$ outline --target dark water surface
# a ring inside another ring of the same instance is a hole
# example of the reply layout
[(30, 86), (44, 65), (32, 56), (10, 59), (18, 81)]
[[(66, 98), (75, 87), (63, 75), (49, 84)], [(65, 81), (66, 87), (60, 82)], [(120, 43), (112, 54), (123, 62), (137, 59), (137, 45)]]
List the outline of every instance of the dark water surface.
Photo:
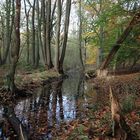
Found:
[[(45, 139), (49, 139), (48, 138), (53, 136), (51, 136), (51, 130), (54, 126), (59, 128), (61, 122), (70, 121), (77, 118), (83, 118), (87, 117), (85, 112), (90, 108), (92, 108), (96, 107), (97, 100), (98, 100), (97, 92), (96, 90), (92, 88), (92, 84), (88, 83), (84, 80), (84, 75), (79, 72), (75, 72), (73, 73), (68, 73), (69, 77), (68, 78), (58, 82), (58, 81), (49, 84), (42, 87), (37, 90), (34, 91), (34, 95), (30, 98), (25, 99), (18, 102), (14, 109), (15, 113), (18, 118), (26, 128), (30, 134), (30, 135), (34, 140), (36, 136), (36, 135), (41, 134), (40, 138)], [(0, 119), (1, 121), (4, 117), (3, 116), (4, 112), (4, 108), (2, 105), (0, 108)], [(0, 127), (0, 136), (2, 140), (2, 135), (4, 135), (2, 129), (2, 124)], [(7, 131), (12, 131), (12, 130), (11, 126), (3, 126), (6, 127)], [(8, 133), (7, 136), (8, 138)]]

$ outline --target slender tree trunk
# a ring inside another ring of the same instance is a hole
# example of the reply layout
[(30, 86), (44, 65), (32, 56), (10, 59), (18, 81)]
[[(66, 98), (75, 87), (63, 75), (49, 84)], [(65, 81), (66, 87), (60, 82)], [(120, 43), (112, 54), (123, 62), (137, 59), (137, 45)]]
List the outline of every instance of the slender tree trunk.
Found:
[[(5, 40), (5, 31), (4, 26), (5, 28), (4, 22), (5, 24), (5, 19), (3, 15), (1, 15), (0, 19), (1, 17), (1, 23), (0, 21), (1, 25), (0, 26), (2, 27), (1, 32), (1, 60), (2, 62), (3, 60), (4, 56), (3, 57), (4, 52)], [(1, 66), (2, 64), (2, 63), (1, 61)]]
[[(42, 57), (45, 64), (45, 57), (43, 45), (42, 38), (42, 34), (41, 36), (42, 32), (41, 28), (42, 26), (41, 25), (42, 17), (42, 13), (40, 15), (39, 1), (40, 0), (37, 0), (37, 5), (36, 3), (37, 9), (37, 13), (38, 27), (38, 31), (39, 45), (42, 53)], [(42, 11), (42, 9), (40, 10)], [(42, 7), (41, 6), (41, 8), (42, 8)]]
[(56, 34), (56, 42), (55, 57), (55, 68), (59, 73), (59, 61), (60, 49), (60, 45), (59, 47), (60, 43), (60, 35), (61, 21), (61, 0), (57, 0), (57, 27), (56, 31), (57, 29)]
[(47, 13), (46, 11), (47, 15), (47, 19), (46, 32), (46, 40), (47, 38), (46, 43), (47, 57), (47, 63), (48, 69), (51, 69), (53, 67), (51, 55), (51, 0), (48, 0), (46, 3), (47, 9)]
[(52, 12), (51, 17), (51, 37), (52, 39), (53, 32), (53, 28), (55, 24), (53, 24), (54, 19), (55, 15), (54, 17), (56, 6), (57, 0), (55, 0)]
[(15, 84), (15, 72), (17, 63), (19, 58), (20, 44), (20, 14), (21, 6), (21, 2), (20, 0), (16, 0), (16, 13), (14, 22), (15, 26), (14, 25), (15, 29), (14, 27), (15, 33), (15, 44), (12, 48), (12, 63), (10, 69), (9, 75), (7, 77), (8, 87), (12, 93), (14, 93), (16, 89)]
[[(14, 4), (14, 0), (10, 1), (12, 0), (6, 0), (6, 17), (7, 15), (6, 20), (6, 40), (5, 41), (6, 45), (5, 43), (6, 48), (4, 52), (4, 56), (2, 62), (4, 64), (5, 64), (8, 56), (11, 42), (12, 30), (13, 30), (14, 16), (15, 10), (14, 12), (15, 7)], [(12, 8), (12, 13), (13, 11), (12, 16), (11, 18), (10, 15), (10, 14)], [(11, 23), (10, 21), (11, 19)]]
[(30, 7), (28, 11), (27, 12), (26, 1), (24, 0), (25, 13), (26, 17), (26, 28), (27, 36), (26, 40), (27, 44), (27, 56), (26, 61), (28, 65), (30, 62), (30, 56), (28, 55), (30, 55), (29, 51), (30, 45), (30, 40), (29, 36), (30, 38), (29, 25), (29, 17)]
[(70, 18), (71, 4), (71, 0), (67, 0), (66, 5), (66, 12), (65, 16), (64, 31), (64, 37), (62, 45), (62, 50), (60, 60), (60, 67), (59, 70), (60, 68), (60, 73), (63, 73), (63, 64), (65, 56), (66, 49), (68, 36), (69, 22)]
[(36, 69), (39, 65), (39, 58), (40, 60), (39, 51), (40, 42), (39, 39), (39, 32), (37, 30), (36, 39), (36, 59), (35, 63), (36, 61), (35, 65)]
[(44, 0), (41, 1), (42, 12), (42, 16), (43, 28), (43, 46), (44, 50), (43, 48), (44, 54), (44, 56), (45, 60), (44, 58), (45, 64), (46, 66), (47, 64), (47, 56), (46, 43), (46, 4)]
[[(0, 46), (0, 66), (2, 63), (2, 57), (1, 52), (1, 48)], [(2, 45), (0, 44), (1, 47)], [(0, 42), (1, 43), (1, 39)]]
[(87, 50), (86, 49), (87, 39), (85, 39), (84, 42), (84, 63), (86, 64), (87, 52), (86, 53)]
[(102, 26), (100, 26), (100, 33), (99, 38), (100, 48), (99, 46), (98, 50), (97, 62), (95, 63), (97, 63), (97, 67), (98, 69), (101, 64), (103, 60), (103, 45), (104, 37), (103, 33), (104, 35), (104, 30)]
[(79, 0), (79, 52), (80, 60), (82, 67), (83, 70), (84, 68), (83, 58), (82, 53), (82, 11), (81, 0)]
[(35, 66), (35, 6), (36, 0), (33, 1), (32, 12), (32, 65)]
[(116, 42), (115, 44), (112, 48), (105, 60), (103, 62), (100, 68), (101, 70), (106, 69), (106, 68), (109, 64), (111, 60), (112, 60), (114, 56), (117, 52), (121, 46), (121, 45), (127, 37), (132, 30), (135, 25), (139, 23), (140, 23), (140, 9), (134, 16), (131, 21), (126, 28), (122, 34)]
[(42, 49), (42, 41), (40, 37), (41, 35), (41, 19), (39, 7), (39, 0), (36, 1), (37, 17), (37, 25), (38, 23), (37, 27), (36, 38), (36, 62), (35, 67), (37, 68), (39, 64), (40, 55), (39, 54), (39, 47), (40, 45)]

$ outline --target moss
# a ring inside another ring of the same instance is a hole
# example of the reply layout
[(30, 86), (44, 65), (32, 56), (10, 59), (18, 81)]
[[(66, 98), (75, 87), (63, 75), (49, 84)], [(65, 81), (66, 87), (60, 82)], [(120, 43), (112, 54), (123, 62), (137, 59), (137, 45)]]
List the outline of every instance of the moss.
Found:
[(33, 73), (29, 74), (17, 74), (15, 80), (16, 78), (16, 84), (20, 86), (20, 87), (24, 85), (27, 85), (31, 83), (38, 85), (40, 85), (43, 81), (44, 80), (48, 80), (46, 79), (54, 77), (58, 77), (61, 75), (59, 73), (53, 70), (48, 70), (50, 71), (42, 71), (44, 72), (37, 71)]

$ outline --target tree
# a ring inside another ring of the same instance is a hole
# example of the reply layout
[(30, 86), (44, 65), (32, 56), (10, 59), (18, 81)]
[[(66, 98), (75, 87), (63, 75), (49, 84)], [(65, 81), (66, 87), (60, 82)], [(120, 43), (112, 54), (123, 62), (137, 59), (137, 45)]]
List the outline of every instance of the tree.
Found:
[(47, 14), (46, 17), (47, 21), (46, 19), (46, 44), (47, 58), (47, 68), (50, 69), (53, 67), (51, 55), (51, 28), (52, 30), (51, 25), (51, 0), (47, 0), (49, 1), (46, 1), (46, 7), (47, 7), (46, 11), (47, 9), (46, 14)]
[(84, 70), (84, 66), (82, 54), (82, 11), (81, 0), (79, 0), (79, 54), (82, 67)]
[(27, 8), (26, 1), (24, 0), (25, 13), (26, 19), (26, 28), (27, 36), (26, 34), (27, 39), (26, 37), (27, 47), (27, 61), (26, 59), (28, 65), (30, 63), (30, 59), (29, 54), (30, 56), (29, 49), (30, 45), (29, 34), (30, 36), (29, 27), (29, 15), (31, 7), (27, 10)]
[[(6, 0), (6, 23), (5, 36), (4, 41), (5, 39), (5, 44), (6, 48), (3, 50), (5, 50), (4, 53), (3, 57), (4, 56), (2, 60), (2, 64), (5, 64), (9, 53), (11, 42), (12, 33), (14, 21), (14, 15), (15, 9), (14, 11), (15, 7), (14, 4), (14, 0)], [(11, 10), (12, 12), (12, 17), (11, 14)]]
[(60, 35), (61, 21), (61, 0), (57, 0), (57, 25), (56, 29), (57, 27), (56, 36), (56, 41), (55, 56), (55, 68), (58, 72), (59, 70), (59, 63), (60, 49)]
[(15, 74), (17, 63), (19, 58), (20, 44), (20, 21), (21, 5), (21, 0), (16, 0), (16, 7), (15, 12), (16, 10), (15, 14), (14, 27), (15, 39), (14, 37), (15, 43), (14, 47), (13, 45), (12, 48), (12, 62), (9, 73), (7, 76), (7, 80), (8, 88), (13, 94), (16, 90), (15, 81)]
[(114, 46), (112, 48), (108, 55), (102, 64), (100, 68), (102, 70), (106, 68), (114, 56), (117, 52), (121, 46), (121, 45), (132, 30), (135, 25), (139, 23), (140, 23), (140, 8), (136, 14), (135, 14), (130, 22), (122, 34), (116, 42)]
[(35, 35), (36, 31), (35, 30), (35, 8), (36, 0), (33, 1), (32, 12), (32, 65), (35, 66), (35, 38), (36, 40)]
[(62, 50), (60, 59), (59, 64), (59, 69), (60, 73), (63, 73), (63, 64), (65, 56), (66, 49), (68, 36), (69, 22), (70, 18), (71, 4), (71, 0), (67, 0), (66, 5), (65, 21), (64, 24), (64, 36), (62, 44)]

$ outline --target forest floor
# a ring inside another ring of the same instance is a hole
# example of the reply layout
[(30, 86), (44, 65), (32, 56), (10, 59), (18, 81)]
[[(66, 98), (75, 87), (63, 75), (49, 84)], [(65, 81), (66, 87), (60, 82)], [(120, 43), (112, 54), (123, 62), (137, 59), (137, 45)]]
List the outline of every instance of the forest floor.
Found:
[[(83, 110), (82, 112), (86, 114), (87, 117), (82, 119), (78, 119), (62, 124), (61, 128), (58, 132), (56, 128), (52, 131), (55, 138), (60, 139), (71, 140), (75, 139), (80, 140), (86, 140), (90, 139), (95, 140), (105, 139), (107, 135), (111, 132), (111, 123), (112, 125), (111, 117), (111, 113), (109, 95), (109, 86), (111, 86), (113, 90), (113, 91), (117, 96), (121, 105), (122, 109), (122, 112), (125, 118), (126, 122), (134, 132), (136, 132), (138, 136), (138, 137), (134, 139), (140, 139), (140, 73), (135, 73), (131, 74), (114, 76), (109, 76), (103, 79), (91, 79), (89, 82), (93, 83), (93, 86), (97, 88), (99, 91), (99, 95), (100, 93), (99, 99), (101, 103), (97, 110), (94, 110), (92, 107), (89, 111)], [(98, 137), (102, 135), (102, 136), (105, 136), (101, 138)]]

